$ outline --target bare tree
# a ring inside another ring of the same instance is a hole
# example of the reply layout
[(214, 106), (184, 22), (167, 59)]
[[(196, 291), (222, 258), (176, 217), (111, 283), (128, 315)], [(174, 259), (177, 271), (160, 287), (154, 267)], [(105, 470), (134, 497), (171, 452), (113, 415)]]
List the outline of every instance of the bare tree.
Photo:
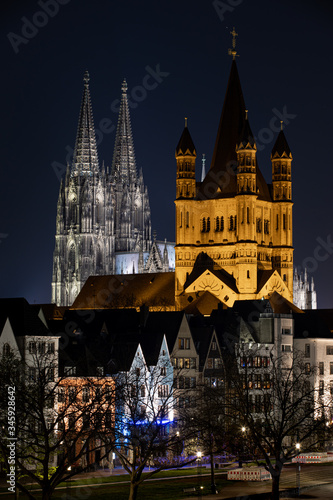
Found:
[[(3, 356), (0, 361), (1, 413), (5, 430), (7, 415), (7, 395), (8, 387), (14, 388), (15, 402), (15, 420), (12, 424), (15, 428), (15, 469), (38, 484), (42, 490), (42, 500), (48, 500), (59, 483), (90, 467), (95, 460), (95, 452), (98, 451), (101, 459), (108, 456), (109, 449), (105, 443), (110, 443), (114, 434), (114, 379), (91, 377), (58, 377), (54, 354), (42, 351), (34, 353), (29, 363), (19, 361), (17, 356)], [(7, 463), (9, 462), (8, 436), (5, 432), (1, 437), (0, 446)], [(23, 481), (16, 476), (17, 488), (31, 499), (35, 498), (34, 494), (26, 488)]]
[(303, 355), (297, 352), (283, 353), (278, 356), (258, 348), (250, 348), (248, 344), (240, 345), (236, 358), (231, 356), (226, 372), (228, 376), (228, 390), (226, 394), (225, 407), (228, 418), (234, 426), (237, 421), (244, 431), (243, 437), (252, 443), (253, 452), (258, 454), (265, 459), (267, 470), (272, 474), (272, 499), (279, 499), (279, 486), (280, 476), (284, 463), (296, 456), (299, 452), (295, 445), (298, 442), (304, 452), (312, 450), (323, 445), (330, 429), (327, 425), (330, 409), (331, 401), (320, 396), (314, 382), (315, 368), (304, 362)]
[[(140, 361), (127, 372), (120, 372), (117, 377), (116, 389), (117, 393), (116, 405), (115, 438), (114, 451), (130, 477), (130, 485), (129, 500), (135, 500), (140, 486), (144, 481), (162, 470), (173, 468), (176, 463), (178, 467), (193, 462), (194, 458), (175, 461), (175, 456), (179, 453), (180, 439), (175, 426), (175, 417), (178, 410), (178, 394), (173, 382), (173, 370), (171, 366), (162, 364), (152, 367), (147, 367), (144, 361)], [(144, 469), (147, 465), (152, 469), (143, 475)], [(182, 432), (182, 439), (187, 438)]]

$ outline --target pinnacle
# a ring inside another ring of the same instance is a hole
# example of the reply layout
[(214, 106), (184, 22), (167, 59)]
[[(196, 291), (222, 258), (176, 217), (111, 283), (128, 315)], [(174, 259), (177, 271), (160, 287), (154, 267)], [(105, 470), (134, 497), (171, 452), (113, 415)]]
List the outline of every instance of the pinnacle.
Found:
[(73, 161), (72, 172), (76, 175), (90, 174), (99, 170), (97, 149), (92, 109), (90, 99), (89, 82), (90, 78), (87, 70), (84, 75), (84, 88), (80, 111), (78, 127)]
[(122, 94), (119, 113), (116, 135), (111, 173), (113, 181), (128, 185), (132, 182), (137, 182), (137, 175), (133, 140), (127, 95), (127, 84), (126, 79), (124, 79), (121, 86)]
[(83, 80), (85, 84), (88, 84), (90, 80), (90, 78), (88, 70), (86, 70), (84, 76)]

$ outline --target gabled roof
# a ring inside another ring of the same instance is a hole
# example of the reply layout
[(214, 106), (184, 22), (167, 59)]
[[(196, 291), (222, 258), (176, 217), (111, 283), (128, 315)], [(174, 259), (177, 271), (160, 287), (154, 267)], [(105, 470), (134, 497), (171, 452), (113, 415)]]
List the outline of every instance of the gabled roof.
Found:
[(34, 308), (23, 298), (10, 298), (6, 299), (0, 299), (0, 330), (1, 332), (8, 317), (15, 337), (27, 335), (30, 336), (47, 336), (51, 334), (38, 316), (38, 314)]
[[(232, 64), (218, 130), (210, 169), (207, 174), (199, 189), (199, 195), (200, 199), (228, 197), (233, 197), (237, 192), (237, 188), (236, 167), (237, 163), (236, 146), (239, 143), (244, 125), (246, 113), (245, 112), (246, 108), (237, 68), (235, 60)], [(257, 164), (257, 177), (258, 199), (271, 200), (270, 192)]]
[(192, 139), (188, 129), (186, 125), (185, 127), (176, 148), (176, 156), (181, 156), (179, 155), (185, 156), (189, 155), (190, 156), (196, 156), (196, 150)]
[(249, 121), (246, 116), (243, 127), (239, 138), (238, 145), (239, 148), (244, 148), (249, 147), (254, 148), (256, 143), (255, 144), (255, 139), (250, 126)]
[[(215, 309), (217, 309), (219, 304), (222, 304), (220, 300), (214, 295), (208, 291), (204, 291), (204, 293), (197, 298), (191, 302), (189, 304), (183, 311), (187, 314), (199, 315), (197, 314), (209, 315)], [(228, 306), (222, 305), (226, 308)]]
[(281, 157), (285, 155), (290, 158), (292, 158), (291, 150), (290, 149), (284, 134), (283, 130), (282, 129), (279, 133), (271, 153), (271, 158), (277, 157)]
[(213, 274), (219, 279), (223, 281), (229, 288), (238, 293), (238, 291), (235, 278), (217, 265), (205, 252), (201, 252), (197, 257), (192, 270), (186, 281), (184, 285), (184, 290), (188, 287), (206, 271), (204, 270), (209, 270)]
[(174, 288), (175, 272), (161, 272), (159, 273), (153, 273), (133, 274), (106, 276), (90, 276), (84, 285), (76, 299), (71, 309), (89, 309), (130, 308), (139, 307), (144, 304), (151, 307), (160, 307), (173, 308), (175, 303)]

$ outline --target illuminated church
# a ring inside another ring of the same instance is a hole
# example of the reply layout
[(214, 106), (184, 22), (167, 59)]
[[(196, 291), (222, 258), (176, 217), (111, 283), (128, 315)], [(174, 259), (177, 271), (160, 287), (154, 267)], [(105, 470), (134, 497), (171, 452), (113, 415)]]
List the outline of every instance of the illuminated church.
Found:
[(192, 302), (215, 301), (230, 307), (237, 300), (261, 299), (277, 292), (289, 301), (293, 302), (292, 190), (291, 171), (292, 155), (282, 128), (271, 151), (272, 183), (267, 184), (259, 168), (256, 142), (251, 129), (235, 60), (236, 51), (232, 50), (233, 60), (210, 169), (200, 183), (196, 181), (196, 149), (186, 124), (176, 149), (177, 172), (176, 187), (176, 201), (175, 294), (176, 308), (182, 309)]
[(144, 183), (142, 171), (137, 172), (127, 96), (127, 85), (125, 80), (122, 85), (122, 93), (111, 172), (99, 165), (89, 86), (89, 75), (86, 71), (84, 78), (84, 88), (72, 166), (68, 165), (65, 178), (60, 187), (57, 209), (55, 247), (53, 258), (52, 302), (62, 306), (67, 306), (72, 304), (89, 276), (138, 273), (164, 272), (174, 269), (174, 245), (166, 242), (158, 242), (151, 234), (151, 215), (147, 188)]
[[(175, 152), (177, 166), (176, 183), (176, 225), (175, 272), (165, 273), (164, 277), (158, 272), (148, 281), (142, 276), (132, 276), (130, 286), (124, 288), (122, 277), (117, 278), (117, 295), (111, 290), (95, 305), (102, 308), (146, 305), (155, 309), (160, 306), (170, 310), (184, 310), (189, 313), (197, 311), (209, 314), (216, 306), (232, 307), (236, 300), (254, 300), (279, 295), (292, 304), (293, 297), (292, 189), (291, 172), (292, 154), (287, 142), (282, 126), (271, 152), (272, 183), (268, 185), (258, 167), (256, 142), (251, 129), (235, 60), (236, 50), (232, 50), (233, 59), (210, 169), (201, 177), (201, 181), (196, 181), (196, 149), (186, 123)], [(88, 304), (92, 307), (91, 289), (94, 288), (94, 297), (101, 296), (107, 285), (105, 278), (96, 276), (89, 279), (74, 306)], [(155, 303), (160, 296), (161, 304)]]

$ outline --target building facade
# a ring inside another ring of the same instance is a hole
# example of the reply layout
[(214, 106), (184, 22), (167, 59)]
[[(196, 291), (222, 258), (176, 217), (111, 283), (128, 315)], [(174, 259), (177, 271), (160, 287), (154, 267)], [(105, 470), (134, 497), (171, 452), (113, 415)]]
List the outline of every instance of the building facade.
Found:
[(176, 202), (175, 293), (177, 307), (181, 308), (207, 291), (229, 307), (237, 300), (258, 299), (268, 296), (276, 291), (292, 302), (293, 294), (292, 195), (291, 169), (292, 155), (282, 128), (271, 151), (272, 183), (267, 184), (260, 171), (257, 160), (257, 145), (251, 130), (235, 60), (232, 65), (210, 169), (201, 182), (196, 182), (195, 164), (197, 153), (189, 131), (186, 125), (176, 149), (177, 172), (176, 189)]
[(68, 165), (65, 178), (61, 183), (58, 200), (56, 222), (55, 248), (53, 257), (52, 302), (64, 306), (71, 305), (89, 276), (96, 275), (127, 274), (145, 272), (168, 271), (173, 268), (173, 245), (166, 242), (152, 241), (151, 230), (151, 218), (148, 191), (144, 183), (142, 171), (137, 171), (127, 95), (127, 85), (125, 79), (122, 85), (122, 92), (112, 166), (111, 170), (99, 164), (89, 86), (89, 75), (86, 71), (84, 78), (84, 88), (72, 165)]

